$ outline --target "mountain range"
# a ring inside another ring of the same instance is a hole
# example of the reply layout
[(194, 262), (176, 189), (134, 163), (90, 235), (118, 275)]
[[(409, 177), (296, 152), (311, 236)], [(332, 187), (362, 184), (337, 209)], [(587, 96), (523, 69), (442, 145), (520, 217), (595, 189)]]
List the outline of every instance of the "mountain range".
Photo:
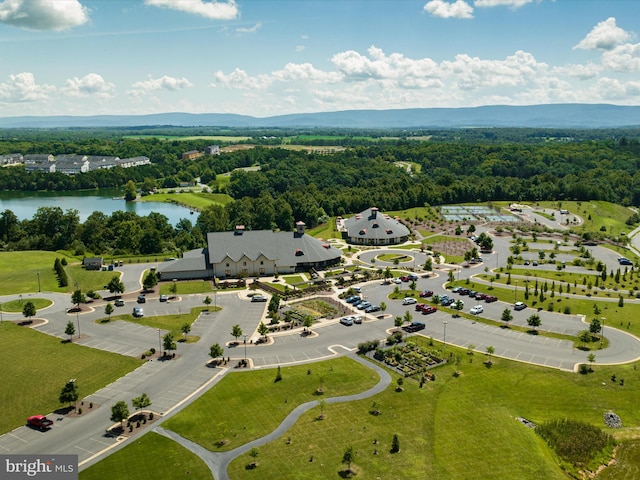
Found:
[(564, 128), (586, 129), (603, 128), (640, 127), (640, 106), (621, 106), (606, 104), (547, 104), (524, 106), (485, 106), (462, 108), (425, 108), (382, 110), (360, 110), (291, 114), (259, 118), (245, 115), (208, 113), (194, 114), (177, 112), (143, 115), (46, 116), (30, 116), (0, 117), (0, 128), (74, 128), (169, 126), (207, 126), (249, 128), (293, 128), (297, 127), (312, 128), (368, 128), (372, 129), (451, 128), (495, 127)]

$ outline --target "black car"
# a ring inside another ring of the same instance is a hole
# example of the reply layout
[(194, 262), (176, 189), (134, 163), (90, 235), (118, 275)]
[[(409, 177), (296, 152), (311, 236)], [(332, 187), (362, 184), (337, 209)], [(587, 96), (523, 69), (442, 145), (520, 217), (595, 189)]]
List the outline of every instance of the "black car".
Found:
[(142, 294), (137, 297), (137, 303), (146, 303), (146, 299), (145, 295), (142, 295)]
[(421, 322), (413, 322), (409, 324), (402, 327), (403, 330), (409, 333), (413, 333), (414, 332), (419, 331), (425, 328), (425, 324)]

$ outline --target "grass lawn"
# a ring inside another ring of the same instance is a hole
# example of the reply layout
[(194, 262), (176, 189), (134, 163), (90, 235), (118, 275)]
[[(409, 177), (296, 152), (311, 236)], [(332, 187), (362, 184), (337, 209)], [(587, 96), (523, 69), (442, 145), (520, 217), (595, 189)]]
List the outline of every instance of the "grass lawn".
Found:
[[(210, 281), (205, 281), (195, 280), (193, 281), (180, 281), (175, 283), (176, 287), (176, 294), (179, 295), (196, 294), (213, 293), (213, 288)], [(172, 295), (171, 289), (173, 285), (173, 282), (163, 282), (159, 284), (160, 294)]]
[[(419, 388), (417, 381), (405, 379), (403, 392), (396, 392), (394, 384), (384, 392), (368, 400), (324, 406), (325, 420), (318, 421), (319, 407), (305, 414), (285, 436), (259, 448), (258, 467), (250, 473), (255, 478), (323, 479), (337, 476), (345, 467), (340, 462), (345, 449), (351, 445), (356, 453), (354, 466), (358, 472), (357, 478), (454, 479), (484, 478), (551, 479), (567, 478), (543, 440), (532, 430), (521, 425), (514, 417), (521, 416), (538, 423), (549, 419), (566, 417), (584, 421), (603, 427), (602, 413), (610, 409), (619, 414), (630, 431), (639, 424), (640, 416), (634, 400), (640, 392), (640, 374), (630, 365), (618, 367), (595, 367), (595, 372), (588, 375), (576, 375), (495, 358), (491, 369), (483, 365), (484, 355), (469, 356), (459, 349), (452, 349), (461, 364), (435, 369), (436, 381)], [(246, 453), (231, 464), (229, 474), (231, 478), (244, 478), (251, 459)], [(400, 452), (393, 454), (389, 452), (394, 432), (399, 436)], [(614, 373), (625, 378), (625, 386), (611, 383), (609, 377)], [(376, 416), (369, 414), (374, 401), (382, 413)], [(451, 375), (456, 369), (462, 373), (457, 379)]]
[[(76, 378), (81, 399), (123, 376), (139, 366), (142, 362), (136, 359), (70, 343), (62, 343), (60, 339), (43, 334), (29, 328), (19, 327), (10, 322), (3, 322), (0, 326), (0, 334), (3, 339), (3, 366), (0, 372), (0, 407), (3, 413), (0, 417), (0, 433), (4, 433), (24, 424), (28, 416), (36, 414), (48, 414), (61, 406), (57, 400), (62, 388), (70, 378)], [(37, 379), (37, 387), (33, 383), (30, 379)], [(109, 415), (105, 410), (105, 419)]]
[(147, 480), (151, 478), (161, 478), (165, 480), (190, 478), (197, 479), (203, 479), (212, 478), (211, 472), (205, 463), (197, 456), (174, 441), (156, 433), (149, 432), (126, 447), (109, 456), (105, 459), (81, 472), (78, 477), (83, 480), (103, 480), (108, 478), (134, 480)]
[[(62, 292), (70, 291), (69, 287), (59, 288), (57, 280), (53, 267), (56, 258), (66, 258), (69, 263), (78, 262), (79, 260), (62, 253), (39, 251), (19, 251), (15, 252), (0, 252), (0, 291), (4, 294), (17, 294), (38, 292), (38, 275), (39, 273), (41, 291)], [(73, 287), (70, 269), (66, 267), (70, 283)]]
[(22, 312), (26, 302), (32, 302), (36, 309), (36, 311), (50, 306), (53, 302), (47, 299), (39, 298), (24, 297), (22, 300), (14, 300), (0, 304), (0, 311), (7, 312)]
[[(342, 357), (325, 362), (281, 368), (282, 381), (275, 382), (276, 370), (270, 369), (230, 373), (210, 390), (192, 404), (163, 424), (165, 428), (173, 430), (213, 451), (229, 450), (271, 432), (299, 404), (328, 397), (356, 393), (369, 388), (378, 382), (378, 376), (369, 369), (347, 358)], [(314, 395), (322, 380), (325, 396)]]
[(228, 195), (224, 194), (197, 192), (185, 192), (181, 193), (160, 193), (143, 197), (142, 197), (137, 201), (152, 202), (166, 202), (175, 203), (199, 210), (213, 204), (225, 205), (231, 202), (232, 198)]
[(316, 238), (327, 240), (331, 238), (340, 239), (342, 238), (342, 234), (336, 230), (335, 217), (331, 217), (329, 221), (318, 226), (312, 229), (307, 230), (306, 233)]

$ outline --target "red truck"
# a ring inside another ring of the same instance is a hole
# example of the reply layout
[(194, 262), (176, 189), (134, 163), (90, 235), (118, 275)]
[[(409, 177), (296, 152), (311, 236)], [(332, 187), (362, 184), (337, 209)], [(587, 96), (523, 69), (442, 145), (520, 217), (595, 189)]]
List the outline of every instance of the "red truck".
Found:
[(43, 431), (49, 429), (53, 425), (53, 421), (49, 420), (46, 416), (42, 415), (36, 415), (30, 416), (27, 420), (27, 424), (32, 427), (39, 429)]

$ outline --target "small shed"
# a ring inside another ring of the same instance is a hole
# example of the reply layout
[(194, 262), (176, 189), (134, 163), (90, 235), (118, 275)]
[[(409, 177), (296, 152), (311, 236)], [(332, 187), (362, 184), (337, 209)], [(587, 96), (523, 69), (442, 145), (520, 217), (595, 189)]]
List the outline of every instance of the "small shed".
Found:
[(101, 270), (103, 263), (103, 258), (101, 257), (92, 257), (90, 258), (87, 257), (83, 258), (83, 265), (86, 270)]

